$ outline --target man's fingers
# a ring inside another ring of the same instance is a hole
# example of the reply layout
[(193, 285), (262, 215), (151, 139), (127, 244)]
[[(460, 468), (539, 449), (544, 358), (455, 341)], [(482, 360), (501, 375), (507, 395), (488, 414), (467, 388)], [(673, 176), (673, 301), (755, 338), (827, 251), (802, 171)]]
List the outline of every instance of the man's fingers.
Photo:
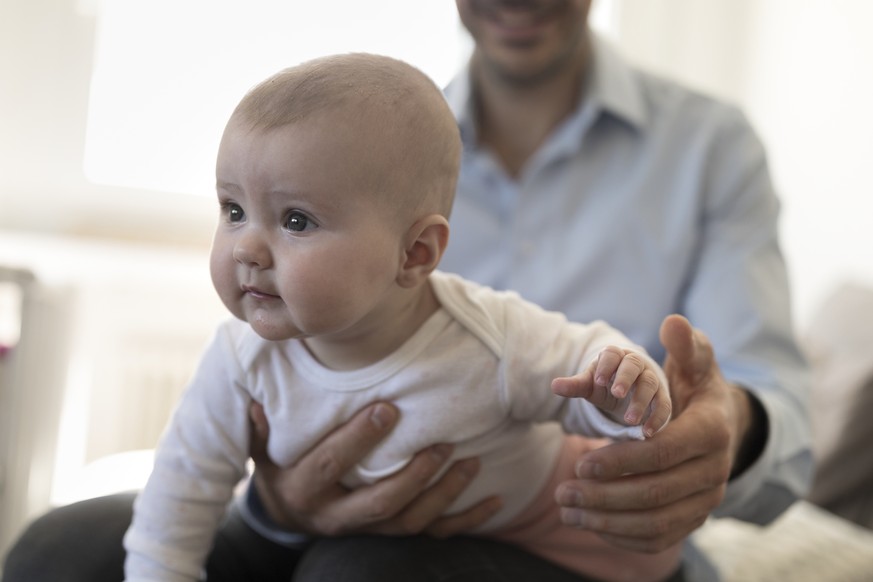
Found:
[(711, 344), (705, 334), (692, 326), (688, 320), (680, 315), (674, 314), (666, 317), (662, 323), (660, 330), (660, 340), (667, 352), (668, 361), (664, 368), (675, 367), (671, 372), (680, 374), (693, 383), (699, 383), (702, 378), (713, 370), (714, 362), (714, 355)]
[(562, 507), (619, 512), (650, 509), (673, 503), (701, 491), (720, 487), (723, 483), (721, 475), (713, 472), (703, 458), (697, 458), (684, 463), (666, 474), (657, 473), (630, 475), (610, 480), (580, 479), (562, 482), (555, 491), (556, 502)]
[(349, 533), (359, 530), (390, 535), (408, 535), (420, 532), (440, 514), (468, 484), (478, 469), (478, 459), (457, 462), (428, 490), (428, 485), (454, 451), (451, 445), (439, 444), (419, 452), (402, 470), (371, 485), (353, 491), (336, 501), (332, 510), (340, 516), (361, 516), (358, 523), (345, 522)]
[(401, 491), (399, 497), (404, 500), (402, 511), (398, 512), (396, 518), (385, 524), (388, 529), (387, 533), (394, 535), (410, 535), (422, 532), (437, 520), (469, 485), (478, 473), (481, 464), (477, 458), (456, 461), (437, 481), (425, 489), (429, 482), (430, 478), (413, 490)]
[(297, 464), (297, 469), (304, 475), (314, 476), (307, 485), (315, 490), (319, 490), (323, 487), (336, 484), (346, 472), (369, 453), (392, 429), (398, 418), (398, 411), (393, 405), (380, 402), (366, 407), (360, 411), (346, 423), (335, 430), (306, 453)]
[(705, 334), (691, 326), (687, 319), (679, 315), (670, 315), (663, 321), (660, 331), (660, 338), (668, 353), (664, 365), (664, 371), (670, 383), (670, 392), (672, 397), (674, 415), (680, 415), (692, 399), (703, 390), (715, 385), (711, 380), (720, 374), (711, 344)]
[(660, 552), (681, 541), (704, 523), (712, 506), (721, 495), (715, 490), (705, 490), (652, 511), (604, 512), (561, 508), (561, 520), (566, 525), (582, 528), (596, 533), (608, 543), (628, 550), (640, 552)]
[(693, 329), (689, 321), (684, 317), (678, 314), (674, 314), (666, 317), (663, 321), (660, 329), (659, 338), (671, 358), (679, 365), (684, 368), (694, 359), (695, 348), (694, 344)]
[(582, 455), (576, 465), (576, 475), (583, 479), (613, 479), (629, 473), (647, 473), (665, 471), (691, 459), (708, 453), (714, 449), (723, 447), (729, 436), (717, 426), (709, 431), (710, 425), (701, 426), (692, 420), (679, 416), (651, 438), (641, 441), (630, 441), (618, 442)]

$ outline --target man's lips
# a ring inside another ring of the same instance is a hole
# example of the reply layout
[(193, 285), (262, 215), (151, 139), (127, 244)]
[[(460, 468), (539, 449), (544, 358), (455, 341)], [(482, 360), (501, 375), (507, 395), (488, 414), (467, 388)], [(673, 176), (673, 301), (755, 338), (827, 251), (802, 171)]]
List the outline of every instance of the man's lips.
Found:
[(271, 294), (264, 291), (256, 287), (247, 285), (243, 285), (242, 288), (243, 292), (257, 299), (276, 299), (280, 297), (277, 295)]
[(489, 28), (503, 41), (511, 45), (526, 45), (537, 41), (551, 23), (550, 16), (552, 12), (548, 10), (502, 9), (498, 8), (485, 14), (484, 24)]
[(527, 27), (542, 23), (543, 21), (556, 16), (566, 8), (569, 0), (473, 0), (472, 9), (481, 17), (492, 21), (508, 28), (516, 28)]

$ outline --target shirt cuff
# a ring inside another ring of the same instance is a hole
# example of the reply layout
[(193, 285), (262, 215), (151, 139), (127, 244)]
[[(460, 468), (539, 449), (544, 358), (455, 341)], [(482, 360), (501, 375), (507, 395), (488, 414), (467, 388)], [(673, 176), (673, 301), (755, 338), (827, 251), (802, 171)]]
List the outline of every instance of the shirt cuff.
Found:
[(245, 493), (237, 498), (237, 507), (245, 523), (260, 535), (280, 545), (291, 548), (298, 549), (304, 548), (311, 539), (308, 535), (284, 530), (269, 517), (259, 496), (252, 480), (248, 481)]
[(784, 441), (792, 435), (783, 435), (783, 427), (775, 420), (779, 418), (779, 407), (778, 400), (770, 397), (766, 392), (760, 391), (754, 394), (763, 407), (768, 418), (768, 430), (767, 441), (758, 458), (740, 474), (729, 481), (723, 501), (712, 514), (717, 517), (732, 517), (743, 521), (765, 525), (777, 517), (804, 493), (807, 480), (805, 476), (809, 471), (810, 463), (808, 451), (801, 450), (787, 458), (781, 458), (780, 454)]

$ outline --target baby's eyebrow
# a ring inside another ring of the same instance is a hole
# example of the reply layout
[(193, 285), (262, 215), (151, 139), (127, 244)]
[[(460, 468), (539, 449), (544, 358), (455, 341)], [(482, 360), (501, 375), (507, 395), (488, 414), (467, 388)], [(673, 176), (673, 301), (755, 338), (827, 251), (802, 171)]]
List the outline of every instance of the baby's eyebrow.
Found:
[(310, 206), (328, 210), (334, 210), (342, 206), (342, 201), (329, 196), (326, 196), (318, 192), (304, 189), (292, 189), (277, 188), (268, 191), (267, 194), (282, 198), (289, 203), (301, 203)]
[(232, 192), (237, 193), (241, 192), (241, 188), (237, 184), (221, 180), (216, 180), (216, 190), (224, 190)]

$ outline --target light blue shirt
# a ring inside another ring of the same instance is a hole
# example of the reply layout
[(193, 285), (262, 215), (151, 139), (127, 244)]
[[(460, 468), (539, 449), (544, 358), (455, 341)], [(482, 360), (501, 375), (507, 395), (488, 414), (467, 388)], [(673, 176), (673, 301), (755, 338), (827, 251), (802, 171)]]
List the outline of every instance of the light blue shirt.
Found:
[(658, 337), (660, 323), (667, 314), (679, 312), (709, 336), (726, 379), (752, 389), (768, 414), (769, 436), (763, 453), (754, 465), (732, 481), (717, 513), (755, 522), (769, 521), (805, 492), (811, 475), (810, 430), (806, 407), (808, 387), (807, 366), (793, 336), (786, 268), (778, 241), (777, 224), (779, 204), (772, 187), (762, 145), (741, 112), (731, 107), (630, 67), (606, 43), (596, 41), (591, 75), (577, 110), (556, 128), (514, 180), (507, 175), (491, 152), (478, 146), (468, 70), (463, 72), (446, 88), (446, 96), (459, 122), (464, 148), (461, 176), (451, 220), (450, 243), (439, 268), (500, 289), (514, 289), (524, 297), (581, 323), (602, 318), (648, 349), (660, 361), (665, 354)]

